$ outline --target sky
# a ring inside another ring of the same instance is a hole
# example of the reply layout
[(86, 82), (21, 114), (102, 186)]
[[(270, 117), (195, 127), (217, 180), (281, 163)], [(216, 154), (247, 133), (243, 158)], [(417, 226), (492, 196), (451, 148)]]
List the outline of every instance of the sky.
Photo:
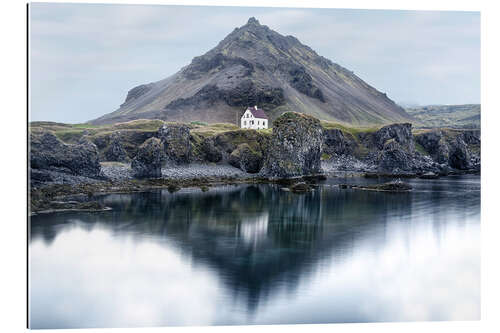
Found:
[(71, 123), (82, 123), (116, 110), (125, 99), (128, 90), (138, 85), (164, 79), (190, 63), (193, 57), (204, 54), (237, 27), (244, 25), (251, 16), (255, 17), (263, 24), (284, 35), (292, 35), (321, 55), (348, 69), (396, 102), (402, 104), (457, 104), (480, 103), (480, 12), (367, 10), (328, 9), (178, 6), (156, 5), (128, 5), (32, 3), (30, 7), (30, 121), (44, 120)]

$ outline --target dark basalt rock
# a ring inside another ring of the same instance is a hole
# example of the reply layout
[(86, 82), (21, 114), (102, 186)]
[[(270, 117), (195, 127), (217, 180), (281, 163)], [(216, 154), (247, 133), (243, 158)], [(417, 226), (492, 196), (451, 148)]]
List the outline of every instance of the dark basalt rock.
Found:
[(323, 130), (318, 119), (307, 115), (293, 112), (286, 112), (279, 117), (274, 121), (270, 147), (272, 147), (269, 152), (264, 164), (263, 173), (271, 177), (285, 178), (320, 173), (321, 169), (320, 161), (323, 143)]
[(249, 80), (245, 80), (233, 89), (223, 91), (224, 99), (227, 104), (231, 106), (246, 107), (249, 105), (259, 105), (266, 109), (271, 109), (284, 104), (285, 100), (283, 90), (282, 88), (266, 86), (260, 86)]
[(228, 160), (229, 164), (242, 170), (248, 173), (255, 173), (259, 172), (262, 167), (263, 161), (262, 154), (259, 153), (252, 150), (248, 144), (244, 143), (238, 146), (230, 155)]
[(129, 161), (129, 158), (121, 142), (120, 138), (120, 134), (118, 131), (117, 133), (113, 133), (110, 139), (110, 143), (106, 150), (104, 152), (105, 159), (108, 161), (127, 162)]
[(424, 179), (435, 179), (439, 178), (439, 174), (438, 174), (431, 172), (427, 172), (419, 176), (419, 178)]
[(145, 84), (132, 88), (128, 93), (125, 102), (121, 105), (123, 105), (132, 100), (136, 99), (151, 90), (153, 86), (152, 84)]
[(217, 149), (215, 145), (214, 138), (210, 137), (203, 140), (201, 144), (201, 148), (203, 156), (204, 159), (209, 162), (216, 163), (221, 161), (223, 157), (223, 155), (219, 149)]
[(481, 143), (480, 136), (480, 131), (478, 130), (472, 130), (470, 131), (465, 131), (460, 134), (460, 136), (464, 142), (468, 145), (478, 145)]
[(221, 53), (217, 53), (212, 56), (207, 55), (195, 57), (192, 61), (190, 65), (183, 70), (183, 75), (187, 78), (192, 80), (197, 79), (209, 72), (213, 70), (218, 70), (229, 67), (239, 65), (243, 66), (246, 70), (245, 76), (247, 76), (254, 72), (254, 67), (251, 63), (244, 59), (239, 57), (230, 57), (226, 56)]
[(158, 137), (164, 147), (164, 150), (167, 161), (176, 164), (185, 164), (191, 162), (191, 153), (192, 149), (190, 139), (190, 129), (187, 125), (181, 124), (164, 124), (158, 131)]
[(324, 129), (324, 141), (323, 152), (330, 155), (345, 155), (352, 154), (357, 145), (355, 139), (349, 134), (345, 133), (339, 129)]
[(165, 109), (176, 109), (194, 105), (199, 105), (203, 103), (207, 106), (211, 106), (223, 98), (224, 95), (222, 91), (218, 89), (216, 85), (209, 84), (205, 86), (201, 89), (194, 95), (190, 97), (186, 98), (182, 98), (176, 99), (171, 102), (165, 106)]
[(380, 184), (371, 185), (359, 186), (353, 186), (353, 188), (365, 190), (383, 191), (386, 192), (407, 192), (411, 190), (413, 188), (409, 184), (402, 181), (398, 179), (394, 181), (386, 183)]
[(465, 143), (461, 136), (457, 136), (454, 143), (450, 146), (449, 161), (449, 165), (453, 168), (461, 170), (466, 170), (471, 168), (471, 164), (469, 152)]
[(472, 145), (480, 144), (480, 140), (476, 131), (476, 135), (473, 131), (465, 131), (455, 136), (455, 138), (451, 137), (446, 138), (442, 131), (437, 131), (431, 131), (415, 136), (416, 142), (423, 146), (431, 155), (436, 162), (440, 164), (445, 164), (455, 169), (464, 170), (472, 169), (477, 167), (472, 158), (466, 143), (466, 139)]
[(289, 188), (291, 192), (298, 193), (303, 193), (310, 192), (312, 189), (312, 187), (306, 183), (304, 182), (300, 182), (295, 184), (294, 184)]
[(432, 157), (436, 162), (441, 164), (448, 163), (449, 155), (449, 148), (443, 135), (442, 131), (431, 131), (429, 132), (423, 133), (415, 136), (416, 142), (422, 146)]
[(408, 171), (412, 170), (413, 165), (412, 162), (412, 156), (405, 151), (398, 143), (392, 141), (384, 147), (383, 151), (380, 154), (378, 168), (379, 172), (393, 172)]
[(214, 157), (218, 157), (219, 152), (222, 156), (223, 160), (228, 160), (230, 155), (240, 144), (244, 143), (248, 144), (253, 151), (260, 154), (264, 159), (268, 152), (270, 143), (270, 136), (255, 130), (243, 129), (224, 132), (219, 134), (218, 134), (213, 137), (208, 139), (210, 143), (206, 143), (207, 147), (204, 149), (210, 150), (213, 141), (213, 147), (216, 152), (213, 151)]
[(161, 168), (164, 161), (165, 157), (164, 147), (160, 139), (156, 138), (150, 138), (143, 143), (139, 148), (137, 154), (132, 161), (131, 166), (134, 177), (139, 178), (157, 178), (161, 177)]
[(271, 109), (284, 104), (284, 96), (283, 89), (267, 86), (261, 86), (257, 85), (250, 79), (241, 81), (238, 85), (231, 89), (221, 89), (215, 85), (211, 84), (205, 86), (194, 95), (187, 98), (180, 98), (173, 101), (166, 105), (164, 109), (177, 109), (197, 105), (212, 106), (219, 101), (223, 101), (230, 106), (245, 107), (249, 105), (259, 105), (266, 109)]
[(96, 145), (86, 139), (81, 141), (77, 144), (66, 144), (59, 140), (55, 135), (50, 132), (43, 132), (38, 134), (30, 133), (30, 167), (33, 169), (40, 169), (55, 170), (75, 175), (93, 178), (101, 178), (101, 173), (99, 154)]
[(400, 147), (410, 153), (413, 153), (414, 149), (414, 144), (412, 132), (412, 124), (408, 123), (399, 123), (397, 124), (393, 124), (383, 127), (369, 136), (373, 144), (380, 150), (384, 149), (389, 140), (394, 141), (399, 144)]
[(325, 99), (323, 93), (320, 88), (313, 84), (313, 81), (311, 76), (304, 67), (293, 63), (283, 63), (278, 65), (279, 70), (285, 73), (288, 78), (290, 85), (298, 91), (310, 97), (315, 98), (319, 100), (324, 103)]

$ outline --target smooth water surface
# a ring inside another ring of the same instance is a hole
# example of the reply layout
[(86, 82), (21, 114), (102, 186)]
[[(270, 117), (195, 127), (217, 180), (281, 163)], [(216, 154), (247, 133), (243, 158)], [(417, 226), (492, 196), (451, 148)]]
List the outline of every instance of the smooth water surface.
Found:
[(478, 320), (480, 315), (480, 179), (477, 175), (428, 180), (411, 180), (414, 192), (396, 194), (355, 190), (341, 190), (331, 185), (348, 182), (357, 183), (377, 182), (371, 179), (328, 179), (315, 192), (299, 195), (284, 191), (273, 185), (243, 185), (212, 188), (207, 193), (196, 189), (185, 189), (172, 194), (167, 191), (102, 196), (101, 200), (114, 210), (103, 212), (70, 212), (34, 216), (31, 221), (30, 260), (30, 324), (33, 328), (120, 327), (183, 325), (272, 324), (436, 320)]

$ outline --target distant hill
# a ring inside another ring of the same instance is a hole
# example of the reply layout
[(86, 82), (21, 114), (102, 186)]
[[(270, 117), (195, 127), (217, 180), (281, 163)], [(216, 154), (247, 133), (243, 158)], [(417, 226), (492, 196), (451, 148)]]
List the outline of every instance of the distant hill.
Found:
[(442, 127), (465, 128), (480, 128), (480, 120), (481, 104), (466, 104), (464, 105), (432, 105), (410, 108), (406, 108), (407, 112), (422, 123), (423, 126), (428, 127)]
[(284, 36), (259, 23), (255, 18), (250, 18), (244, 26), (235, 29), (214, 48), (203, 55), (194, 58), (191, 63), (172, 76), (157, 82), (140, 85), (129, 91), (123, 104), (115, 111), (92, 121), (93, 125), (120, 122), (141, 118), (188, 122), (199, 121), (210, 123), (221, 122), (235, 123), (247, 106), (259, 105), (266, 111), (272, 120), (287, 111), (295, 111), (309, 114), (321, 119), (353, 125), (369, 125), (413, 121), (414, 119), (383, 93), (370, 86), (351, 71), (340, 66), (321, 56), (292, 36)]

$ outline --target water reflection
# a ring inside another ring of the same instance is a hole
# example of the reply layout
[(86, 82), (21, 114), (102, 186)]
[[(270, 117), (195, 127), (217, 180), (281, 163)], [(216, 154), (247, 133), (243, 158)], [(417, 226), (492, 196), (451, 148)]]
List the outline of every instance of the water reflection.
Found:
[(33, 327), (80, 327), (271, 323), (479, 319), (479, 177), (469, 177), (429, 181), (414, 180), (415, 192), (398, 195), (337, 189), (331, 179), (311, 194), (297, 195), (271, 185), (222, 186), (205, 193), (192, 189), (173, 193), (159, 191), (137, 194), (105, 195), (100, 199), (114, 210), (100, 213), (68, 213), (36, 216), (32, 220), (30, 253), (31, 257), (31, 323)]

